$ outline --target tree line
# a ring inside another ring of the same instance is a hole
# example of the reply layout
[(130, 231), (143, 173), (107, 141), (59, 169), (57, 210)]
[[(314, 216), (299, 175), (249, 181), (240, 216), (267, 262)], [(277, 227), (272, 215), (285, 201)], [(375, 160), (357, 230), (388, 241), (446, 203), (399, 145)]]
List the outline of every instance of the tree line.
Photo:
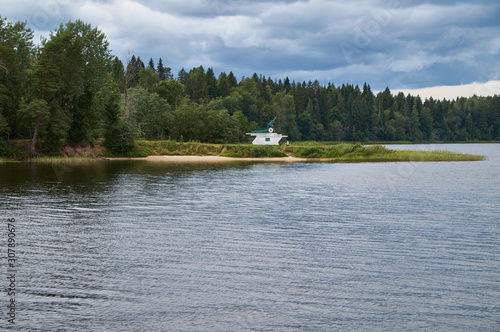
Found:
[(256, 74), (238, 80), (232, 72), (215, 75), (213, 68), (196, 67), (189, 70), (181, 69), (175, 77), (171, 68), (164, 65), (161, 57), (156, 64), (152, 58), (145, 64), (141, 58), (133, 55), (123, 61), (112, 55), (106, 37), (99, 29), (79, 20), (62, 25), (37, 46), (33, 43), (34, 32), (27, 27), (26, 22), (12, 22), (0, 17), (0, 154), (5, 153), (6, 141), (14, 139), (30, 139), (31, 154), (57, 150), (64, 142), (93, 144), (102, 139), (107, 148), (116, 153), (124, 153), (133, 147), (135, 139), (166, 139), (222, 143), (249, 141), (246, 132), (262, 128), (277, 115), (275, 128), (293, 140), (344, 141), (445, 141), (500, 140), (500, 109), (499, 96), (462, 98), (451, 100), (422, 99), (418, 96), (399, 94), (393, 95), (388, 88), (375, 94), (366, 82), (362, 87), (350, 84), (334, 85), (321, 85), (318, 81), (297, 83), (286, 78), (278, 80)]

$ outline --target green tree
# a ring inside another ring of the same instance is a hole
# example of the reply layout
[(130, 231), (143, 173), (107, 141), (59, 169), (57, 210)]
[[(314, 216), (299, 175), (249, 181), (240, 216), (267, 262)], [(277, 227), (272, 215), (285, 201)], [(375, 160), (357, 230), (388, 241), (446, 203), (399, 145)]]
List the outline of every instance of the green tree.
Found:
[[(72, 35), (76, 43), (81, 43), (81, 49), (79, 57), (79, 61), (74, 64), (78, 66), (80, 73), (80, 85), (73, 96), (71, 112), (71, 123), (69, 139), (73, 142), (92, 142), (97, 139), (99, 131), (99, 111), (93, 101), (95, 96), (101, 88), (107, 78), (110, 66), (112, 62), (112, 57), (109, 48), (109, 44), (104, 33), (88, 24), (78, 20), (60, 27), (56, 34), (62, 35), (67, 34)], [(63, 75), (65, 75), (65, 69), (63, 69)]]
[(148, 67), (146, 68), (144, 68), (139, 71), (139, 85), (144, 89), (150, 92), (152, 92), (155, 88), (156, 83), (159, 81), (159, 76), (155, 71), (155, 70)]
[(18, 112), (21, 102), (27, 92), (30, 71), (32, 67), (32, 63), (31, 59), (35, 51), (34, 45), (32, 40), (34, 35), (33, 31), (26, 26), (26, 22), (18, 22), (14, 23), (10, 22), (5, 18), (0, 17), (0, 117), (4, 125), (0, 139), (4, 136), (17, 138), (22, 136), (21, 123)]
[(464, 126), (466, 131), (466, 140), (470, 139), (475, 137), (475, 130), (474, 125), (472, 121), (472, 118), (470, 113), (469, 112), (466, 118)]
[(292, 95), (286, 93), (286, 91), (281, 91), (283, 92), (279, 92), (273, 96), (270, 106), (272, 110), (274, 115), (278, 117), (275, 126), (278, 131), (288, 135), (290, 139), (299, 139), (301, 134), (297, 125), (295, 114), (295, 107), (294, 100)]
[[(100, 124), (99, 117), (99, 109), (94, 102), (94, 98), (103, 84), (108, 78), (108, 71), (110, 67), (111, 57), (105, 37), (98, 29), (80, 21), (70, 22), (50, 34), (50, 38), (43, 41), (42, 46), (36, 60), (30, 80), (30, 91), (26, 96), (26, 102), (25, 113), (36, 112), (41, 104), (37, 99), (44, 100), (49, 110), (48, 120), (45, 128), (41, 128), (41, 122), (34, 130), (44, 135), (44, 146), (50, 150), (58, 146), (61, 138), (68, 138), (69, 142), (94, 141), (99, 135)], [(35, 147), (38, 135), (32, 135), (32, 146)], [(33, 121), (28, 121), (31, 130)]]
[(232, 116), (238, 125), (239, 136), (239, 140), (240, 142), (244, 142), (247, 136), (246, 135), (247, 131), (248, 132), (252, 130), (249, 130), (249, 123), (248, 118), (244, 115), (242, 111), (236, 111), (238, 112), (234, 112)]
[(31, 156), (37, 156), (36, 147), (37, 139), (40, 132), (44, 133), (46, 129), (47, 125), (50, 120), (50, 109), (48, 103), (43, 99), (35, 99), (28, 104), (29, 105), (24, 105), (20, 110), (20, 114), (23, 119), (29, 126), (33, 131), (33, 135), (31, 141), (30, 148), (30, 152)]
[(126, 86), (125, 81), (125, 73), (123, 64), (121, 60), (117, 57), (116, 57), (112, 60), (111, 67), (111, 75), (114, 81), (118, 86), (119, 87), (121, 92), (123, 93), (125, 89)]
[(311, 117), (310, 113), (306, 112), (303, 112), (298, 116), (297, 121), (297, 125), (300, 131), (302, 139), (307, 140), (311, 139), (311, 128), (313, 123)]
[(334, 120), (332, 124), (332, 136), (333, 140), (337, 141), (341, 141), (342, 139), (343, 134), (343, 130), (341, 122), (337, 120)]
[(148, 68), (156, 72), (154, 62), (152, 58), (149, 59), (151, 60), (149, 60), (147, 68)]
[[(65, 138), (71, 125), (71, 111), (74, 106), (74, 100), (75, 96), (79, 96), (80, 89), (82, 82), (82, 40), (70, 30), (61, 29), (51, 35), (50, 40), (45, 40), (42, 45), (41, 53), (38, 55), (31, 80), (31, 92), (27, 101), (28, 105), (36, 99), (44, 99), (49, 108), (50, 112), (46, 130), (43, 131), (45, 135), (44, 145), (50, 149), (53, 149), (59, 145), (61, 138)], [(32, 146), (36, 146), (37, 135), (33, 135), (32, 140)]]
[(423, 137), (420, 128), (420, 118), (419, 111), (417, 107), (417, 103), (414, 103), (411, 113), (411, 124), (410, 128), (411, 132), (411, 139), (415, 141), (421, 141)]
[(89, 131), (96, 131), (98, 128), (98, 120), (97, 115), (92, 108), (92, 101), (93, 97), (92, 93), (88, 87), (85, 87), (83, 93), (74, 100), (73, 106), (70, 110), (71, 118), (71, 122), (67, 137), (68, 142), (75, 143), (86, 141), (92, 141), (98, 134), (89, 134)]
[(242, 110), (242, 105), (243, 99), (242, 95), (239, 92), (235, 91), (234, 92), (227, 96), (221, 99), (224, 106), (228, 111), (230, 115), (234, 115), (233, 114)]
[(185, 85), (186, 83), (186, 79), (187, 73), (183, 67), (178, 73), (178, 79), (181, 84)]
[(223, 72), (219, 75), (219, 76), (217, 80), (216, 87), (218, 96), (225, 97), (229, 95), (230, 93), (231, 88), (228, 81), (227, 74)]
[(433, 125), (433, 121), (431, 113), (429, 108), (424, 106), (421, 111), (419, 121), (423, 139), (425, 140), (429, 140), (433, 139), (432, 135)]
[(217, 85), (217, 80), (214, 74), (213, 68), (208, 68), (206, 74), (206, 82), (208, 93), (209, 98), (212, 99), (216, 98), (218, 96)]
[(186, 81), (184, 85), (186, 94), (190, 96), (191, 100), (195, 102), (199, 102), (208, 103), (209, 99), (210, 99), (206, 75), (203, 66), (201, 66), (192, 69), (186, 76)]
[(148, 139), (164, 139), (165, 132), (170, 123), (173, 119), (170, 106), (166, 100), (160, 97), (155, 93), (150, 93), (142, 87), (137, 87), (130, 90), (129, 108), (131, 119), (133, 119), (143, 136)]
[(139, 85), (140, 80), (139, 73), (142, 68), (144, 68), (144, 66), (140, 58), (141, 57), (137, 58), (136, 58), (134, 54), (127, 62), (126, 68), (127, 84), (126, 88), (132, 88), (138, 85)]
[(184, 93), (184, 85), (178, 80), (171, 79), (166, 81), (160, 81), (157, 85), (156, 92), (161, 98), (166, 99), (169, 104), (174, 106), (176, 111), (178, 107), (178, 103), (182, 97)]
[(195, 140), (203, 142), (215, 142), (219, 143), (230, 142), (234, 142), (238, 140), (240, 134), (239, 129), (239, 124), (236, 119), (230, 116), (226, 109), (220, 109), (221, 103), (211, 103), (207, 105), (195, 103), (185, 98), (180, 104), (178, 110), (174, 111), (174, 120), (169, 130), (171, 134), (175, 139), (186, 140), (186, 141)]
[(396, 113), (395, 114), (395, 127), (396, 131), (395, 135), (395, 139), (403, 141), (407, 139), (407, 134), (406, 130), (407, 118), (403, 115), (398, 112)]
[(209, 103), (208, 110), (206, 126), (206, 136), (205, 141), (209, 142), (218, 143), (224, 143), (237, 142), (241, 136), (240, 128), (240, 124), (236, 117), (231, 117), (226, 109), (213, 109)]
[(110, 84), (107, 84), (100, 94), (99, 99), (101, 100), (104, 135), (104, 145), (112, 154), (119, 155), (123, 155), (128, 153), (134, 148), (137, 132), (136, 128), (131, 120), (126, 118), (119, 105), (120, 101), (120, 95), (118, 86), (114, 82)]
[(228, 84), (230, 89), (236, 87), (238, 84), (237, 80), (232, 71), (228, 74), (227, 78)]
[(173, 78), (171, 72), (171, 68), (169, 67), (165, 67), (163, 66), (163, 62), (161, 58), (159, 58), (159, 62), (158, 63), (156, 72), (158, 73), (160, 82), (161, 81), (164, 80), (169, 80)]
[[(128, 90), (139, 85), (141, 81), (140, 74), (141, 70), (144, 69), (144, 65), (140, 59), (135, 57), (133, 54), (132, 57), (126, 61), (126, 65), (123, 71), (117, 71), (123, 73), (123, 78), (116, 82), (122, 82), (121, 90), (123, 91), (124, 97), (124, 115), (126, 119), (128, 116)], [(148, 85), (149, 81), (147, 77), (147, 73), (144, 74), (145, 85)]]

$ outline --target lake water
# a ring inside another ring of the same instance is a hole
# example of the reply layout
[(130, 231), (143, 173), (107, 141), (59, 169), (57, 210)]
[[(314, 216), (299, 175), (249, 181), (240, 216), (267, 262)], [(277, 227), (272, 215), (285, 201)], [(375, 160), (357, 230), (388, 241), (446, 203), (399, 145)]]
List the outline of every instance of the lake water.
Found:
[[(0, 328), (13, 327), (20, 331), (328, 331), (336, 330), (409, 331), (419, 330), (480, 331), (500, 330), (500, 144), (432, 145), (390, 146), (399, 149), (441, 149), (486, 155), (489, 160), (475, 162), (378, 163), (248, 163), (184, 165), (142, 161), (100, 161), (68, 164), (22, 163), (0, 164), (1, 271)], [(15, 326), (8, 322), (7, 218), (15, 218), (16, 262)]]

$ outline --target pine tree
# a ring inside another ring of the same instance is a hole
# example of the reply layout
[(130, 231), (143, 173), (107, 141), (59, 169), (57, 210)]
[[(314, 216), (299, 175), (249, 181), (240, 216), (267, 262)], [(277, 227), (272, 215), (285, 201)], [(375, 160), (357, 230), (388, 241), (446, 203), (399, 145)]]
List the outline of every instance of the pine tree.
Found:
[(227, 97), (230, 93), (230, 88), (227, 75), (225, 72), (222, 72), (219, 76), (217, 80), (217, 85), (216, 83), (217, 91), (217, 95), (223, 97)]
[(287, 93), (290, 91), (291, 87), (290, 81), (288, 77), (286, 77), (284, 83), (284, 88)]
[(227, 78), (229, 87), (232, 88), (237, 86), (238, 84), (237, 80), (232, 71), (228, 74)]
[(147, 69), (148, 68), (152, 70), (155, 71), (156, 71), (155, 69), (154, 62), (152, 58), (150, 58), (148, 65)]
[(133, 54), (127, 64), (126, 71), (126, 88), (132, 88), (138, 85), (139, 83), (139, 72), (141, 68), (141, 64), (142, 62), (139, 57), (139, 59), (134, 56)]
[(183, 67), (178, 73), (178, 78), (180, 83), (184, 85), (186, 84), (186, 79), (187, 73)]
[(121, 60), (117, 57), (116, 56), (112, 62), (112, 67), (111, 72), (113, 80), (119, 87), (121, 92), (123, 93), (125, 88), (125, 73), (123, 64)]
[(212, 99), (216, 98), (218, 96), (217, 91), (217, 80), (214, 74), (213, 68), (208, 68), (206, 74), (206, 81), (208, 92), (209, 98)]
[(158, 63), (157, 67), (157, 70), (156, 70), (159, 76), (159, 80), (161, 81), (166, 79), (166, 71), (161, 58), (160, 57)]

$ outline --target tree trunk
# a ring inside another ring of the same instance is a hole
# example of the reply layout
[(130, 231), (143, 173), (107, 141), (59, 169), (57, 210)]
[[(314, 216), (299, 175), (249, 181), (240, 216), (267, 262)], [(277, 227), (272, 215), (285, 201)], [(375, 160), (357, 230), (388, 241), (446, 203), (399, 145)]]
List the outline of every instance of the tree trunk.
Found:
[(30, 152), (32, 157), (37, 155), (35, 150), (38, 134), (38, 126), (35, 127), (35, 128), (31, 142), (30, 148)]

